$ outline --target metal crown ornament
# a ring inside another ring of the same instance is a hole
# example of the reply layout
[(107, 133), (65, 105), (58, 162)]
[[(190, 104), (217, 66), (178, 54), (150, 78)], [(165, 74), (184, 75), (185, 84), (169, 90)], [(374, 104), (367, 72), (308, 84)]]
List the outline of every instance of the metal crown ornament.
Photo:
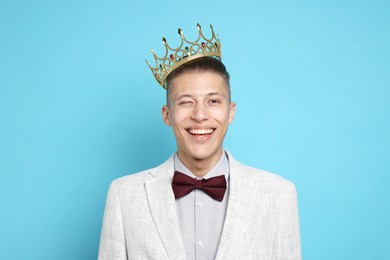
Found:
[(166, 41), (166, 40), (163, 36), (162, 41), (166, 49), (165, 56), (161, 58), (157, 57), (157, 56), (152, 48), (151, 50), (156, 62), (155, 68), (152, 67), (146, 59), (146, 61), (154, 76), (158, 83), (166, 90), (166, 83), (165, 81), (168, 75), (174, 70), (180, 66), (192, 60), (199, 58), (208, 56), (218, 58), (220, 61), (222, 57), (220, 40), (219, 40), (218, 36), (214, 33), (212, 25), (210, 23), (211, 34), (212, 32), (212, 36), (209, 40), (204, 36), (202, 32), (201, 27), (198, 22), (197, 27), (199, 35), (196, 41), (191, 42), (186, 39), (182, 30), (179, 27), (178, 32), (181, 38), (181, 44), (176, 48), (171, 48)]

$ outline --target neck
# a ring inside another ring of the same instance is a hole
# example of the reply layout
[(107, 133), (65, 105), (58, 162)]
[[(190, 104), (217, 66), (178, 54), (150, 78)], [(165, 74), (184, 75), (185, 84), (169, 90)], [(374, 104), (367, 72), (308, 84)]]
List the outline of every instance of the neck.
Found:
[(199, 178), (201, 178), (205, 175), (218, 163), (221, 158), (224, 149), (220, 149), (217, 153), (206, 159), (199, 159), (191, 157), (184, 156), (179, 152), (178, 151), (178, 156), (180, 160), (193, 174)]

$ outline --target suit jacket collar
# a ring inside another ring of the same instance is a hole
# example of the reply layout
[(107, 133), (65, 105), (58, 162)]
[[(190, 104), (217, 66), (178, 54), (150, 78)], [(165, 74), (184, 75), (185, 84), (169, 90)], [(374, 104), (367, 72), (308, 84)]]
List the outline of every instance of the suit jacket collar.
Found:
[(153, 169), (148, 173), (155, 178), (145, 182), (145, 188), (150, 209), (153, 221), (168, 255), (169, 259), (185, 259), (185, 252), (176, 210), (175, 198), (172, 189), (171, 184), (174, 171), (173, 164), (173, 156), (163, 164)]
[[(148, 201), (154, 223), (170, 259), (185, 259), (185, 253), (176, 208), (175, 200), (171, 185), (174, 169), (174, 160), (172, 155), (166, 162), (149, 172), (154, 178), (149, 181), (145, 182), (145, 187)], [(251, 214), (253, 207), (255, 191), (254, 186), (249, 180), (245, 178), (246, 175), (242, 173), (242, 165), (233, 158), (229, 152), (227, 152), (229, 160), (230, 174), (230, 190), (227, 210), (222, 234), (218, 250), (216, 259), (223, 259), (229, 256), (237, 255), (235, 244), (241, 240), (250, 222)]]
[(238, 245), (250, 224), (250, 219), (254, 215), (250, 212), (254, 209), (253, 204), (255, 201), (255, 188), (253, 183), (249, 181), (248, 176), (243, 171), (243, 167), (239, 162), (235, 160), (229, 152), (227, 152), (229, 160), (230, 172), (230, 191), (226, 215), (222, 234), (216, 258), (217, 260), (221, 259), (234, 258), (234, 256), (239, 257), (239, 248), (235, 245)]

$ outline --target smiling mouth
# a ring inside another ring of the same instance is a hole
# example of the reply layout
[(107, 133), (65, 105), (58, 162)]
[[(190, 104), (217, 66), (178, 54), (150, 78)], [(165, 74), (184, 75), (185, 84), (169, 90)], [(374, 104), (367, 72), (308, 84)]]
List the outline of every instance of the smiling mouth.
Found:
[(215, 128), (211, 128), (209, 129), (187, 129), (187, 132), (191, 134), (192, 135), (208, 135), (212, 134), (215, 130)]

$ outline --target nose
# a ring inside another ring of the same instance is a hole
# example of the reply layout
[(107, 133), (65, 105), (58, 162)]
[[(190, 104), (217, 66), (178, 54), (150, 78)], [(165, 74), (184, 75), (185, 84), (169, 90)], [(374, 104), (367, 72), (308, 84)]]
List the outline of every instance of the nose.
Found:
[(195, 105), (191, 115), (191, 119), (195, 120), (196, 121), (203, 121), (208, 119), (209, 115), (209, 113), (206, 106), (204, 104), (200, 103), (199, 103)]

